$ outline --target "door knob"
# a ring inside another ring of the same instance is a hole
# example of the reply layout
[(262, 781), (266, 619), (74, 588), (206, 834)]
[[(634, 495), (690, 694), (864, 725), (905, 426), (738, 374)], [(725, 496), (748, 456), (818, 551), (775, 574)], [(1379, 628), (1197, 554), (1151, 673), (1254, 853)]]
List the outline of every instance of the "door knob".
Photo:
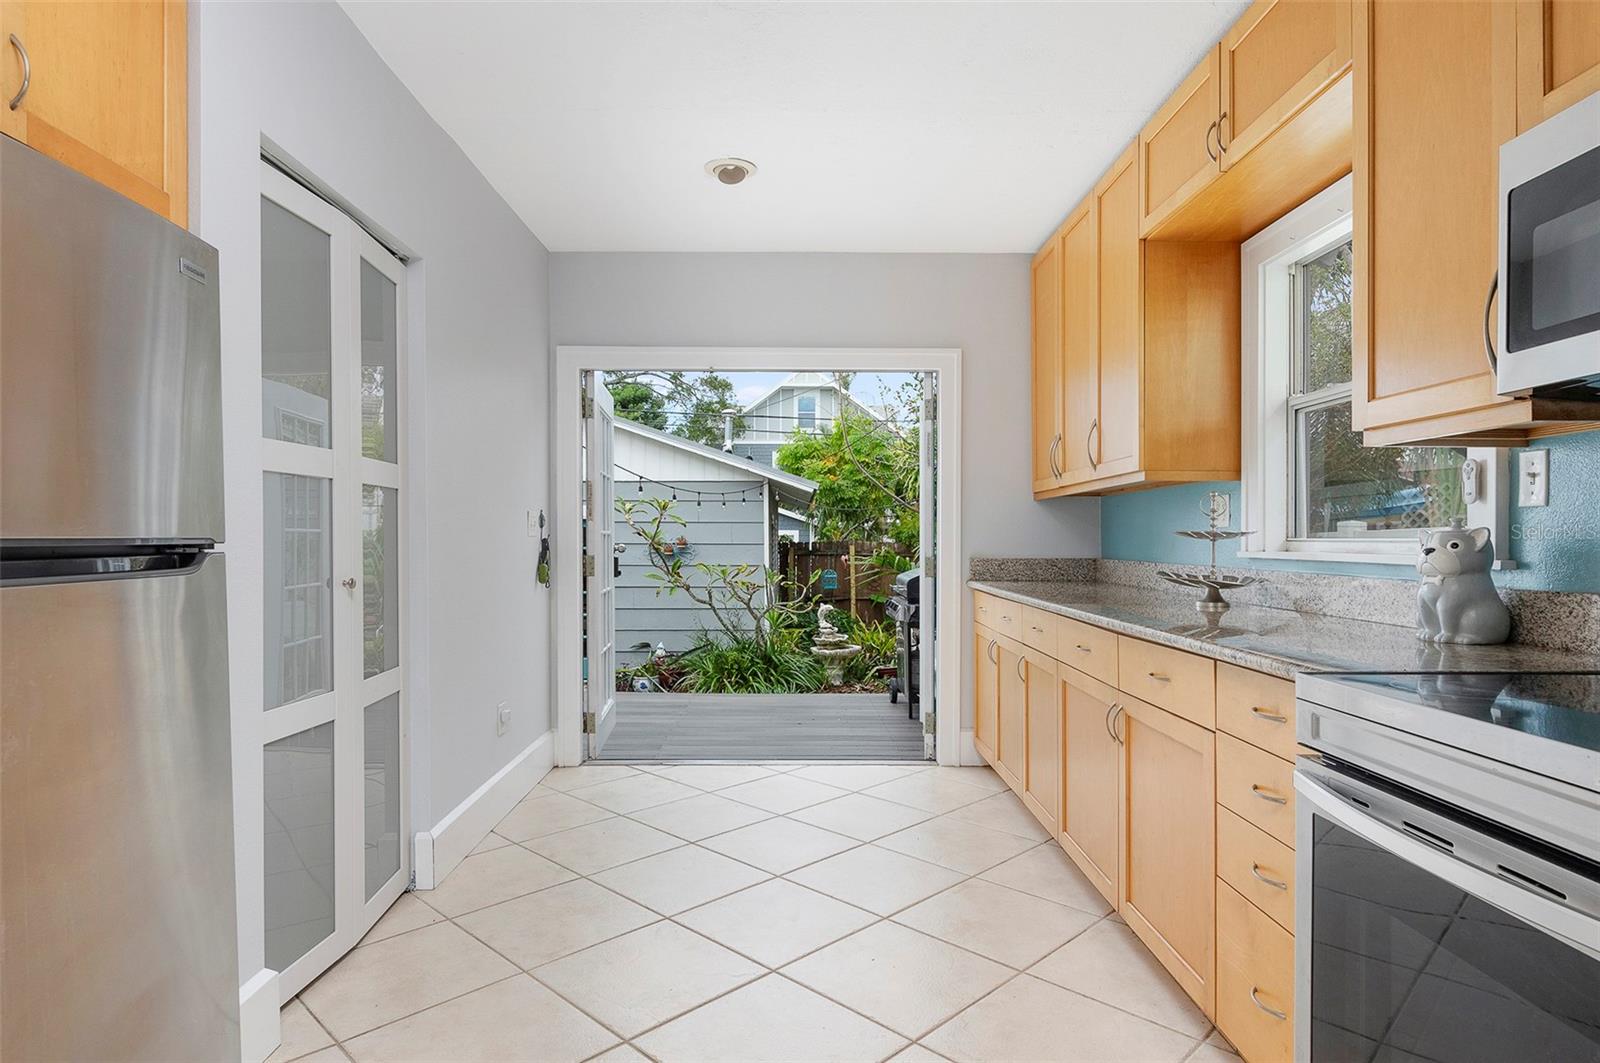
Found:
[(357, 580), (353, 577), (347, 577), (341, 580), (341, 585), (347, 590), (354, 590)]

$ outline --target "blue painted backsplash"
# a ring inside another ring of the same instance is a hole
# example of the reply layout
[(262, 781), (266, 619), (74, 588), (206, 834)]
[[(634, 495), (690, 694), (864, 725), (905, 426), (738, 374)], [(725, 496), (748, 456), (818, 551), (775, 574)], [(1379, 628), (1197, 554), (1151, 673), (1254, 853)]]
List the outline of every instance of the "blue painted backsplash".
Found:
[[(1498, 584), (1523, 589), (1600, 592), (1600, 431), (1541, 439), (1536, 448), (1550, 450), (1550, 506), (1522, 510), (1512, 501), (1509, 517), (1509, 544), (1496, 542), (1497, 555), (1517, 561), (1517, 569), (1494, 574)], [(1239, 482), (1191, 484), (1109, 496), (1101, 500), (1101, 541), (1103, 558), (1201, 564), (1209, 560), (1208, 544), (1175, 536), (1176, 529), (1205, 527), (1202, 506), (1209, 490), (1225, 491), (1230, 497), (1236, 527), (1241, 511)], [(1218, 543), (1218, 564), (1415, 580), (1415, 570), (1405, 566), (1237, 559), (1235, 543)], [(1515, 473), (1518, 450), (1511, 451), (1510, 468)]]

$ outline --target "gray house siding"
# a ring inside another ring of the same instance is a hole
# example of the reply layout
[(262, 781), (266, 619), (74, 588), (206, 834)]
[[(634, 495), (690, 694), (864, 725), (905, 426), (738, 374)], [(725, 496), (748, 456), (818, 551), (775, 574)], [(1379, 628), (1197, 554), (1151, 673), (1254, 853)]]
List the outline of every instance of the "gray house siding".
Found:
[[(620, 516), (616, 519), (615, 542), (628, 548), (619, 556), (621, 573), (616, 582), (615, 623), (619, 665), (641, 664), (658, 642), (669, 651), (687, 650), (700, 630), (717, 630), (713, 615), (681, 594), (657, 593), (659, 584), (647, 578), (652, 570), (643, 541)], [(672, 513), (687, 523), (667, 530), (671, 537), (685, 536), (694, 550), (687, 563), (705, 562), (713, 564), (764, 563), (769, 505), (764, 481), (721, 480), (717, 481), (673, 481), (679, 500), (673, 504)], [(665, 496), (662, 488), (646, 482), (642, 493), (625, 481), (618, 483), (618, 499), (626, 501)], [(694, 491), (721, 492), (749, 490), (748, 500), (740, 502), (739, 497), (702, 496), (697, 506)], [(640, 642), (650, 643), (650, 650), (632, 648)]]

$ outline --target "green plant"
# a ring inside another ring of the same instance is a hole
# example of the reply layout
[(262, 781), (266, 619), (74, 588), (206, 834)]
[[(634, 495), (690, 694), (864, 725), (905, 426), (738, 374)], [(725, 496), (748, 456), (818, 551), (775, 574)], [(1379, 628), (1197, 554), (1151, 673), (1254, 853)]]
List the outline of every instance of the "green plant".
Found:
[(877, 669), (895, 664), (896, 659), (894, 622), (886, 620), (874, 624), (852, 619), (846, 627), (846, 632), (851, 642), (862, 647), (862, 652), (846, 662), (844, 675), (847, 683), (856, 684), (869, 682), (875, 679)]
[(751, 637), (701, 633), (693, 647), (678, 659), (682, 674), (675, 689), (688, 692), (777, 694), (811, 692), (821, 689), (825, 681), (825, 671), (821, 663), (801, 646), (798, 631), (777, 630), (761, 641)]

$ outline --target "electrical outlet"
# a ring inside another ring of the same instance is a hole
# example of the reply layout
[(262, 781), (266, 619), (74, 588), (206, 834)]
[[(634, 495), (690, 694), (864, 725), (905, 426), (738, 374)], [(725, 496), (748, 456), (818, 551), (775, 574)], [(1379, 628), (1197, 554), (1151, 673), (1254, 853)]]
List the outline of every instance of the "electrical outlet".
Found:
[(496, 735), (504, 735), (509, 728), (511, 716), (510, 707), (508, 701), (501, 701), (496, 708)]
[(1549, 451), (1545, 449), (1521, 450), (1518, 460), (1518, 507), (1540, 507), (1548, 505)]

